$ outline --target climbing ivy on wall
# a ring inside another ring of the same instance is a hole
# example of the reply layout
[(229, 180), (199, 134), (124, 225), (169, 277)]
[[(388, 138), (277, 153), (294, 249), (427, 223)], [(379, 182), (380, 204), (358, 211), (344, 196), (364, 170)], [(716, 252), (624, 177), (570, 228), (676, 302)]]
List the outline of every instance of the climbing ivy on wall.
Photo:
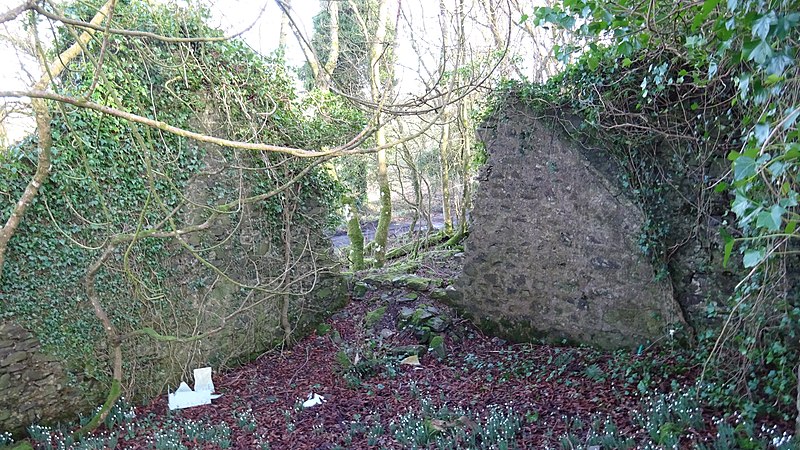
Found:
[[(731, 403), (749, 416), (767, 412), (788, 418), (793, 412), (797, 385), (800, 302), (798, 244), (800, 240), (798, 198), (800, 187), (800, 135), (797, 124), (800, 108), (797, 46), (800, 41), (800, 16), (796, 2), (772, 0), (706, 0), (701, 2), (564, 0), (554, 6), (538, 8), (526, 19), (570, 29), (575, 44), (556, 49), (566, 69), (545, 85), (508, 83), (502, 92), (519, 97), (540, 110), (567, 109), (583, 118), (583, 132), (602, 142), (627, 173), (621, 180), (645, 207), (651, 225), (642, 242), (643, 249), (664, 256), (662, 225), (659, 198), (684, 181), (706, 201), (693, 206), (700, 214), (714, 219), (719, 235), (718, 262), (741, 276), (733, 297), (723, 304), (710, 303), (707, 310), (717, 326), (699, 331), (706, 380), (712, 383), (704, 394), (721, 403)], [(662, 146), (674, 152), (668, 159), (654, 154)]]
[[(33, 331), (48, 349), (64, 358), (78, 379), (108, 381), (103, 330), (88, 305), (83, 281), (89, 267), (110, 240), (161, 224), (164, 233), (189, 225), (199, 211), (223, 213), (233, 229), (242, 225), (242, 197), (267, 193), (305, 172), (291, 188), (253, 203), (260, 237), (280, 244), (287, 219), (307, 228), (324, 226), (338, 200), (339, 185), (317, 164), (284, 156), (220, 149), (75, 106), (52, 104), (53, 166), (49, 180), (42, 188), (10, 243), (0, 291), (0, 320), (14, 319)], [(142, 112), (148, 116), (185, 129), (205, 129), (208, 133), (242, 141), (256, 141), (303, 148), (322, 148), (336, 145), (356, 133), (365, 122), (361, 114), (330, 94), (315, 93), (299, 99), (281, 58), (261, 56), (237, 40), (172, 43), (151, 39), (109, 34), (104, 57), (100, 60), (102, 37), (97, 36), (57, 82), (57, 89), (76, 98), (86, 97), (99, 104)], [(156, 238), (154, 233), (123, 244), (97, 276), (96, 289), (107, 305), (115, 325), (124, 331), (151, 327), (177, 309), (181, 298), (169, 284), (170, 277), (188, 270), (177, 265), (183, 248), (173, 240)], [(113, 20), (121, 28), (151, 31), (168, 37), (220, 36), (220, 32), (205, 25), (206, 11), (133, 0), (117, 2)], [(18, 198), (35, 168), (36, 136), (31, 137), (0, 155), (0, 193), (6, 200)], [(91, 17), (100, 5), (95, 1), (70, 3), (63, 11), (73, 17)], [(193, 180), (211, 175), (215, 179), (203, 187), (213, 194), (192, 198)], [(62, 50), (76, 40), (66, 28), (59, 28), (54, 51)], [(196, 268), (196, 289), (201, 289), (209, 276)], [(11, 201), (2, 201), (3, 218), (9, 215)], [(299, 212), (287, 217), (286, 207), (296, 208)], [(228, 239), (244, 253), (241, 243)]]

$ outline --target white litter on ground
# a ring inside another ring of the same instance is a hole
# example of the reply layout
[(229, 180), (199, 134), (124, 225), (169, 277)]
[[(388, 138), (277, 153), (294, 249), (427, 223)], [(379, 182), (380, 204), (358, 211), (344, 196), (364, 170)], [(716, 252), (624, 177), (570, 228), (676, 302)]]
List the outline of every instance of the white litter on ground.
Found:
[(310, 393), (307, 400), (302, 404), (303, 408), (307, 408), (322, 404), (325, 401), (323, 396), (317, 394), (311, 393)]
[(194, 388), (195, 391), (208, 391), (212, 393), (216, 390), (215, 389), (211, 375), (211, 367), (207, 367), (203, 368), (199, 368), (194, 370), (195, 387)]
[(207, 367), (194, 370), (195, 386), (195, 390), (193, 390), (183, 381), (176, 391), (168, 394), (169, 410), (182, 409), (197, 406), (210, 404), (212, 400), (221, 396), (214, 394), (214, 386), (211, 377), (211, 368)]

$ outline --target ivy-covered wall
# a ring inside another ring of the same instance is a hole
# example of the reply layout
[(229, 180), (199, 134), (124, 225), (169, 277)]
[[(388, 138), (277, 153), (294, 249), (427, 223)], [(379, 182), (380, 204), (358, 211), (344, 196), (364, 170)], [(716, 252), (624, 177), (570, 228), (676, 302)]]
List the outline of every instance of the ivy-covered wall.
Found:
[[(91, 288), (116, 329), (123, 357), (123, 392), (130, 398), (141, 399), (173, 388), (197, 366), (212, 365), (216, 371), (247, 360), (277, 345), (289, 344), (346, 299), (337, 264), (331, 258), (329, 241), (322, 235), (340, 194), (339, 186), (316, 161), (281, 155), (203, 145), (185, 138), (70, 105), (52, 103), (53, 160), (51, 173), (10, 242), (0, 284), (0, 322), (21, 327), (38, 341), (36, 354), (63, 367), (57, 382), (73, 390), (84, 400), (70, 405), (79, 410), (99, 404), (111, 385), (111, 342), (89, 299)], [(312, 93), (299, 100), (281, 59), (259, 56), (240, 41), (171, 42), (110, 34), (102, 67), (97, 64), (102, 39), (90, 42), (57, 83), (65, 94), (158, 119), (179, 127), (230, 139), (313, 149), (336, 145), (362, 127), (363, 117), (324, 93)], [(221, 36), (204, 24), (205, 12), (134, 0), (117, 4), (114, 17), (120, 28), (147, 30), (166, 36)], [(37, 135), (0, 154), (0, 191), (4, 218), (35, 170)], [(65, 13), (77, 17), (92, 17), (99, 4), (89, 1), (66, 6)], [(17, 430), (30, 424), (30, 415), (0, 423), (0, 430)], [(75, 37), (59, 28), (55, 50), (64, 49)], [(45, 405), (35, 415), (43, 419), (59, 417)], [(15, 408), (15, 403), (0, 402), (0, 418), (5, 408)], [(11, 387), (24, 382), (23, 378), (13, 378)]]

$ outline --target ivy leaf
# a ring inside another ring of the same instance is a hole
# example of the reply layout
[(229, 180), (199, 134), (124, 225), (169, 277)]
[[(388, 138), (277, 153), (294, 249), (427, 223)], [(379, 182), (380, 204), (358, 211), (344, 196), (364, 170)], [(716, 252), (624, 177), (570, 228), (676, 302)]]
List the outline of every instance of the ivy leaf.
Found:
[(753, 158), (746, 156), (741, 156), (735, 160), (733, 164), (734, 166), (734, 176), (735, 180), (742, 180), (750, 177), (756, 174), (756, 162)]
[(735, 239), (731, 236), (725, 228), (721, 228), (720, 233), (725, 243), (724, 247), (724, 251), (723, 266), (726, 269), (735, 243)]
[(742, 73), (738, 78), (738, 84), (740, 95), (742, 99), (746, 98), (748, 92), (751, 79), (751, 74), (747, 73)]
[(764, 40), (758, 40), (754, 41), (750, 41), (745, 43), (743, 47), (742, 54), (746, 61), (753, 61), (762, 66), (768, 58), (772, 56), (772, 50), (769, 44)]
[(785, 54), (783, 52), (772, 57), (767, 67), (767, 73), (771, 76), (781, 76), (784, 72), (787, 66), (791, 65), (793, 63), (793, 59)]
[(765, 254), (765, 249), (751, 249), (746, 251), (743, 258), (743, 264), (745, 268), (750, 268), (755, 266), (761, 262), (764, 258)]
[(764, 228), (771, 232), (776, 232), (780, 230), (781, 226), (781, 218), (785, 210), (785, 209), (778, 205), (774, 205), (769, 211), (763, 211), (758, 214), (757, 222), (757, 226)]
[(779, 160), (774, 160), (766, 169), (771, 173), (773, 177), (773, 181), (783, 174), (785, 170), (786, 165)]
[(776, 15), (774, 11), (770, 11), (770, 13), (761, 16), (753, 22), (752, 29), (752, 37), (761, 39), (762, 41), (765, 40), (769, 33), (771, 25), (777, 23), (777, 19)]
[(789, 160), (790, 159), (795, 159), (800, 158), (800, 144), (796, 143), (790, 143), (786, 145), (787, 149), (784, 155), (785, 159)]
[(795, 107), (787, 112), (787, 116), (784, 120), (782, 126), (783, 130), (787, 130), (792, 127), (795, 123), (797, 119), (800, 114), (800, 107)]
[(702, 7), (700, 12), (695, 16), (693, 21), (692, 28), (694, 30), (698, 29), (705, 21), (706, 19), (714, 9), (719, 4), (720, 0), (705, 0)]
[(769, 136), (770, 132), (770, 125), (763, 123), (755, 125), (754, 132), (758, 145), (762, 145), (766, 141)]
[(632, 55), (633, 51), (633, 47), (629, 42), (625, 41), (623, 42), (622, 42), (617, 46), (617, 50), (618, 54), (628, 57)]
[(746, 197), (738, 193), (737, 193), (734, 201), (731, 208), (732, 212), (739, 218), (744, 217), (748, 209), (751, 205), (750, 200)]

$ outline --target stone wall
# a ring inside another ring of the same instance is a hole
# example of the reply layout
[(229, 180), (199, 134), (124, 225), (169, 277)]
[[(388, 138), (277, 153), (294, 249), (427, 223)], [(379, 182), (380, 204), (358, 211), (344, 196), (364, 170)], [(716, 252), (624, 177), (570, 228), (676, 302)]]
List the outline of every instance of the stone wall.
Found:
[(515, 341), (528, 341), (539, 338), (553, 342), (583, 343), (605, 348), (636, 346), (665, 336), (674, 325), (684, 322), (681, 309), (674, 299), (669, 279), (656, 280), (656, 270), (638, 246), (637, 239), (645, 219), (644, 214), (598, 166), (590, 161), (575, 144), (562, 137), (523, 106), (511, 105), (501, 111), (484, 125), (480, 133), (488, 153), (474, 201), (471, 232), (466, 242), (464, 271), (455, 284), (459, 293), (458, 306), (484, 328)]
[[(175, 388), (182, 381), (192, 382), (193, 369), (209, 365), (216, 372), (247, 362), (283, 343), (284, 331), (280, 320), (286, 300), (293, 343), (348, 301), (347, 287), (322, 226), (329, 211), (313, 197), (285, 199), (285, 206), (295, 209), (291, 236), (286, 236), (285, 216), (276, 216), (265, 202), (249, 204), (213, 220), (209, 228), (181, 236), (186, 247), (175, 240), (164, 240), (159, 252), (133, 247), (128, 261), (140, 284), (130, 282), (124, 264), (125, 247), (117, 249), (99, 272), (96, 283), (100, 301), (122, 335), (131, 334), (122, 344), (124, 366), (123, 393), (130, 401), (141, 402)], [(24, 260), (11, 260), (20, 273), (57, 287), (59, 299), (40, 295), (34, 316), (42, 317), (62, 299), (80, 299), (66, 313), (60, 331), (81, 341), (79, 348), (51, 344), (41, 349), (35, 337), (18, 326), (6, 324), (0, 333), (0, 431), (20, 432), (33, 423), (51, 425), (60, 420), (71, 421), (102, 403), (111, 381), (107, 339), (85, 295), (83, 278), (65, 280), (59, 272), (41, 273), (31, 269)], [(231, 168), (247, 158), (248, 153), (232, 156), (230, 151), (212, 147), (204, 149), (205, 165), (194, 175), (184, 190), (189, 200), (174, 218), (184, 226), (203, 222), (208, 215), (207, 205), (261, 192), (250, 183), (239, 184), (238, 169)], [(4, 280), (0, 300), (20, 287)], [(170, 338), (160, 340), (137, 332), (146, 328)], [(49, 329), (41, 327), (35, 332), (46, 343)], [(18, 325), (32, 325), (15, 316)], [(231, 197), (221, 200), (220, 192)], [(37, 220), (31, 214), (25, 220)]]
[(0, 410), (0, 430), (19, 432), (25, 425), (40, 422), (53, 422), (65, 419), (72, 419), (76, 405), (87, 406), (77, 391), (67, 386), (65, 370), (57, 359), (42, 352), (39, 341), (30, 333), (20, 326), (12, 322), (0, 323), (0, 394), (2, 406)]

